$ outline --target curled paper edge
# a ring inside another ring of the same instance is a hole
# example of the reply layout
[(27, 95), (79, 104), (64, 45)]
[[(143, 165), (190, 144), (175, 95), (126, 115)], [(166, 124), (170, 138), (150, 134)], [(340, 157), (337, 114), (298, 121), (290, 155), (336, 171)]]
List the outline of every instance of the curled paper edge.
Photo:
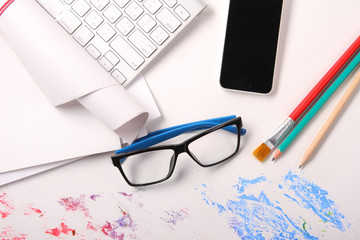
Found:
[(77, 99), (78, 102), (94, 115), (98, 117), (101, 121), (111, 129), (125, 141), (129, 143), (133, 142), (136, 138), (148, 119), (149, 113), (120, 85), (111, 85), (113, 86), (106, 87), (93, 92)]

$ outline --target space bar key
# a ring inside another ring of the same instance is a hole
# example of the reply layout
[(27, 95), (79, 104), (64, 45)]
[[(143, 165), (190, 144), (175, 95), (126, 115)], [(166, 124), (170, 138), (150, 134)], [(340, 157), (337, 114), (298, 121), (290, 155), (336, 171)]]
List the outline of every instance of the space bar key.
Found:
[(118, 36), (110, 43), (110, 45), (114, 51), (118, 53), (123, 60), (128, 64), (135, 70), (139, 68), (144, 62), (144, 60), (134, 49), (134, 48), (129, 45), (122, 37)]

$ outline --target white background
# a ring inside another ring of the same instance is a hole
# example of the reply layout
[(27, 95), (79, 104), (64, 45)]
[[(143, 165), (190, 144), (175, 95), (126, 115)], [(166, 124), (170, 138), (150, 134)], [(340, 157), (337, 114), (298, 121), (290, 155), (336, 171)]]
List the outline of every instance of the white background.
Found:
[[(187, 156), (181, 155), (173, 176), (168, 182), (148, 188), (136, 189), (127, 186), (116, 168), (112, 166), (108, 153), (89, 158), (1, 187), (0, 192), (4, 192), (12, 199), (22, 203), (31, 203), (48, 210), (46, 214), (48, 221), (48, 228), (56, 227), (55, 222), (65, 218), (63, 209), (52, 208), (61, 197), (70, 196), (76, 197), (82, 194), (100, 194), (108, 196), (117, 192), (132, 193), (145, 207), (127, 206), (134, 216), (153, 219), (165, 209), (176, 208), (186, 208), (190, 213), (187, 221), (170, 230), (154, 222), (152, 228), (137, 226), (144, 232), (138, 234), (139, 239), (147, 239), (151, 236), (160, 236), (164, 239), (236, 239), (237, 235), (227, 226), (227, 222), (212, 209), (204, 205), (195, 187), (203, 183), (211, 187), (216, 194), (227, 196), (238, 178), (252, 179), (262, 175), (276, 183), (290, 171), (297, 171), (302, 156), (346, 89), (349, 80), (341, 87), (281, 158), (277, 162), (266, 161), (260, 162), (252, 156), (253, 150), (265, 140), (268, 136), (290, 113), (357, 37), (360, 33), (360, 22), (359, 17), (360, 1), (353, 0), (285, 0), (278, 55), (278, 61), (273, 91), (268, 95), (260, 95), (229, 91), (222, 89), (219, 83), (219, 77), (227, 14), (228, 1), (207, 0), (208, 7), (199, 17), (174, 43), (166, 53), (159, 57), (145, 74), (148, 83), (162, 113), (163, 118), (153, 123), (149, 129), (153, 130), (194, 121), (234, 114), (242, 117), (244, 126), (249, 133), (243, 137), (240, 153), (228, 163), (211, 169), (204, 169), (198, 166)], [(325, 239), (359, 238), (360, 224), (358, 201), (360, 194), (358, 175), (360, 150), (358, 137), (360, 133), (359, 120), (360, 95), (357, 91), (319, 150), (301, 172), (305, 177), (325, 189), (352, 226), (352, 234), (339, 232), (327, 235)], [(42, 236), (43, 229), (32, 228), (19, 218), (13, 219), (9, 217), (0, 222), (15, 229), (21, 229), (30, 236)], [(106, 218), (107, 204), (103, 204), (103, 214), (95, 217)], [(13, 76), (2, 76), (3, 80)], [(73, 236), (62, 236), (71, 240)], [(94, 239), (89, 236), (84, 239)]]

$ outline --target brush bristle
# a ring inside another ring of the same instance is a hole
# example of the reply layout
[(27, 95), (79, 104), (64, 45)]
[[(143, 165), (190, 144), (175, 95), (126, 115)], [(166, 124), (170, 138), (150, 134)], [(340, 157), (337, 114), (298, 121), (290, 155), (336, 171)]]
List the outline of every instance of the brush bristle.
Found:
[(262, 143), (253, 153), (254, 156), (260, 161), (262, 161), (266, 159), (269, 154), (270, 154), (271, 150), (265, 143)]

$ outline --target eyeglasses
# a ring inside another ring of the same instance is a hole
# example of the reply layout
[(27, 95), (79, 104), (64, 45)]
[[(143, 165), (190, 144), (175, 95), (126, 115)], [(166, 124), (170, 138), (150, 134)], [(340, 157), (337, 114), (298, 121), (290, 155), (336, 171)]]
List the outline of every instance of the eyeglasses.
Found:
[[(126, 147), (116, 151), (116, 155), (112, 156), (113, 165), (118, 168), (127, 183), (132, 186), (144, 186), (162, 182), (170, 178), (174, 170), (177, 160), (179, 154), (185, 152), (197, 163), (203, 167), (210, 167), (221, 163), (236, 155), (239, 149), (241, 135), (245, 135), (246, 130), (242, 128), (242, 124), (241, 117), (231, 116), (223, 117), (180, 125), (152, 132)], [(149, 147), (178, 136), (184, 133), (198, 131), (205, 130), (200, 132), (179, 144), (175, 144), (163, 146)]]

